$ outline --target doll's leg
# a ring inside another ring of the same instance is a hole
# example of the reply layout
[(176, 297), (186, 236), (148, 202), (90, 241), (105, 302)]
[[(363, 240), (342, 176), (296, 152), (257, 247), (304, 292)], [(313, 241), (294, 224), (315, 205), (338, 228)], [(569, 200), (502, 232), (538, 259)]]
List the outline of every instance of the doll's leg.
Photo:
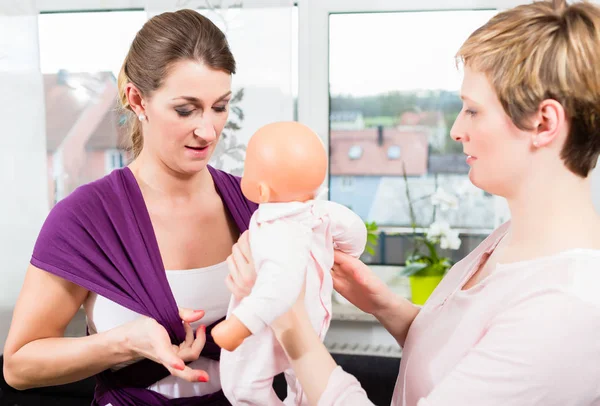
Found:
[(283, 404), (273, 389), (273, 378), (286, 368), (287, 359), (270, 329), (266, 329), (258, 334), (248, 337), (233, 353), (223, 350), (221, 354), (220, 369), (222, 389), (229, 401), (235, 406), (278, 406)]

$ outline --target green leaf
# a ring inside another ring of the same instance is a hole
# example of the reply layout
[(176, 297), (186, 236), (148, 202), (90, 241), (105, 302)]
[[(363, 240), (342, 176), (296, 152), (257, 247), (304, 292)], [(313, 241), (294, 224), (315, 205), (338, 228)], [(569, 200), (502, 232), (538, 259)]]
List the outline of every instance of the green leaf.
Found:
[(414, 262), (414, 263), (407, 264), (402, 271), (402, 275), (407, 276), (411, 276), (426, 268), (429, 265), (425, 263)]

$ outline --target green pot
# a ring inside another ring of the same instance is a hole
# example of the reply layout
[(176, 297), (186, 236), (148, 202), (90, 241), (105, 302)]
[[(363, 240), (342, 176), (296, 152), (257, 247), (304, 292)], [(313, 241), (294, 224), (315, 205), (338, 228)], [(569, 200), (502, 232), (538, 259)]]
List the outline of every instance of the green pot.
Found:
[(443, 278), (443, 275), (424, 276), (418, 275), (413, 275), (409, 277), (410, 282), (411, 294), (412, 302), (417, 305), (423, 305), (427, 300), (431, 294)]

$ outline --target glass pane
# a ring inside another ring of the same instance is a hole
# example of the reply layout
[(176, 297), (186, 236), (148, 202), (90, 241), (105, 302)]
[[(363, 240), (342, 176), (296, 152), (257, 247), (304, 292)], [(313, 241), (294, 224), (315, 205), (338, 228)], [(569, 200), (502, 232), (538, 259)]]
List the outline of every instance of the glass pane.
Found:
[[(127, 164), (129, 157), (124, 150), (127, 145), (125, 116), (120, 114), (117, 102), (117, 78), (123, 60), (136, 33), (151, 16), (167, 11), (159, 6), (170, 2), (159, 2), (147, 11), (128, 11), (48, 14), (40, 16), (39, 26), (41, 67), (45, 83), (49, 200), (51, 206), (69, 194), (78, 186), (101, 177), (116, 168)], [(237, 64), (237, 73), (233, 78), (233, 93), (229, 121), (210, 163), (216, 167), (238, 175), (242, 173), (245, 150), (249, 137), (261, 126), (273, 121), (294, 119), (294, 98), (297, 94), (296, 56), (297, 52), (297, 6), (260, 8), (198, 9), (225, 31)]]
[[(220, 7), (212, 7), (210, 2), (199, 0), (193, 0), (186, 3), (185, 7), (194, 9), (213, 21), (226, 35), (233, 54), (236, 60), (237, 73), (233, 76), (232, 89), (234, 95), (232, 99), (229, 120), (210, 162), (212, 166), (239, 176), (243, 173), (243, 165), (246, 147), (250, 137), (259, 127), (274, 121), (289, 121), (294, 119), (295, 115), (294, 99), (297, 94), (297, 7), (292, 6), (292, 2), (281, 1), (276, 4), (261, 6), (261, 1), (227, 3), (223, 2)], [(148, 4), (148, 16), (151, 17), (164, 11), (177, 9), (179, 1), (171, 0), (150, 0)]]
[[(435, 210), (445, 210), (444, 217), (453, 227), (487, 229), (494, 228), (494, 198), (474, 187), (468, 180), (468, 167), (461, 146), (450, 138), (450, 129), (462, 106), (459, 94), (462, 75), (456, 66), (454, 55), (469, 34), (492, 17), (497, 11), (455, 11), (331, 14), (330, 19), (330, 198), (351, 208), (366, 221), (374, 221), (380, 226), (411, 227), (411, 219), (407, 192), (413, 205), (417, 225), (427, 227), (437, 216)], [(436, 208), (431, 204), (434, 197), (442, 200), (442, 205)], [(407, 191), (404, 174), (408, 184)]]
[(46, 109), (46, 148), (47, 152), (49, 201), (50, 207), (81, 185), (92, 181), (127, 163), (125, 151), (127, 144), (125, 123), (117, 102), (117, 78), (122, 63), (137, 32), (147, 20), (146, 13), (142, 11), (123, 11), (117, 12), (63, 13), (39, 15), (40, 63), (44, 81)]

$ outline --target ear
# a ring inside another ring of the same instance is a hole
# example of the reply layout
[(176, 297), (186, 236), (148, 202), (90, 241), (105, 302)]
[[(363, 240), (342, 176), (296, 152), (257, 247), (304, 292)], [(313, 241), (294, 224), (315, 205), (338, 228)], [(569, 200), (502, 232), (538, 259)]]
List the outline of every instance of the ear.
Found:
[(145, 114), (145, 101), (141, 93), (137, 87), (133, 83), (128, 83), (125, 89), (125, 93), (129, 105), (137, 117), (142, 113)]
[(259, 195), (260, 203), (268, 203), (270, 200), (270, 190), (269, 186), (265, 183), (261, 181), (258, 185), (259, 191)]
[(534, 125), (535, 125), (535, 132), (533, 136), (532, 143), (535, 147), (542, 147), (548, 145), (561, 136), (561, 134), (566, 126), (566, 115), (563, 107), (558, 101), (551, 99), (541, 101)]

